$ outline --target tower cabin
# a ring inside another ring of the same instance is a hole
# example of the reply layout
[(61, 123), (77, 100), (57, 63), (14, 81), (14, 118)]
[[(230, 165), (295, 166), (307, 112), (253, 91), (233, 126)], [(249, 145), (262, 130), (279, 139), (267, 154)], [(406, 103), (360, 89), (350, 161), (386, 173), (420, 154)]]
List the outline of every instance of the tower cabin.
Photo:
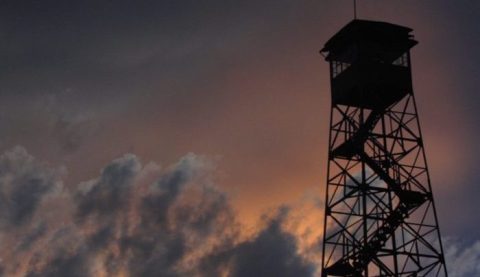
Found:
[(344, 105), (375, 110), (382, 110), (402, 99), (405, 95), (413, 92), (412, 85), (409, 50), (418, 43), (411, 36), (412, 29), (405, 27), (388, 23), (363, 20), (353, 20), (343, 28), (328, 41), (320, 52), (324, 55), (326, 60), (330, 63), (330, 71), (332, 98), (332, 105)]

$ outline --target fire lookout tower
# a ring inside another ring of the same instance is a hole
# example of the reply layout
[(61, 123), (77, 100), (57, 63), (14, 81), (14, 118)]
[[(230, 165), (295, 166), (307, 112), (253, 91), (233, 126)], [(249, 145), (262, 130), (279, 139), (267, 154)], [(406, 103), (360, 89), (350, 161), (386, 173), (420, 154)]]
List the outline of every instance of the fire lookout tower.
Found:
[(324, 230), (322, 269), (322, 276), (447, 276), (441, 240), (412, 86), (410, 51), (417, 43), (413, 38), (412, 29), (388, 23), (355, 19), (344, 27), (327, 42), (321, 51), (330, 65), (331, 94), (332, 98), (330, 124), (329, 154)]

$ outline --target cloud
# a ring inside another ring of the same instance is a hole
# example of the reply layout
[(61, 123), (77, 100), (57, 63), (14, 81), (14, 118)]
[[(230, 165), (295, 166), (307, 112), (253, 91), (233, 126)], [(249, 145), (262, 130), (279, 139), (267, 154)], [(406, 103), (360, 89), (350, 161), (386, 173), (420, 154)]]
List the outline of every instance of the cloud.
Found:
[(38, 277), (49, 276), (56, 277), (69, 276), (76, 277), (87, 276), (91, 273), (88, 268), (87, 261), (84, 260), (85, 256), (80, 253), (77, 253), (73, 255), (57, 255), (53, 260), (49, 262), (47, 266), (42, 270), (40, 272), (34, 271), (29, 272), (26, 276), (29, 277)]
[[(137, 156), (128, 154), (112, 161), (101, 170), (98, 177), (81, 183), (71, 190), (64, 189), (62, 179), (65, 175), (65, 169), (52, 167), (38, 161), (23, 148), (16, 147), (0, 155), (0, 185), (2, 218), (0, 233), (0, 268), (2, 276), (148, 276), (229, 276), (233, 277), (256, 276), (318, 276), (322, 225), (319, 220), (322, 207), (320, 200), (311, 192), (296, 203), (278, 208), (263, 216), (255, 231), (246, 233), (236, 216), (228, 195), (215, 185), (215, 163), (205, 157), (191, 154), (185, 156), (172, 166), (163, 168), (154, 163), (143, 165)], [(470, 244), (452, 237), (445, 239), (445, 252), (450, 276), (475, 276), (480, 274), (480, 240)]]
[(447, 268), (449, 272), (449, 276), (453, 277), (476, 276), (480, 276), (480, 240), (475, 241), (472, 243), (467, 243), (457, 238), (449, 237), (444, 238), (445, 252), (445, 257), (447, 264)]
[(24, 236), (16, 247), (16, 251), (28, 251), (35, 242), (43, 236), (46, 232), (47, 228), (45, 222), (42, 222), (35, 227), (31, 228), (32, 230), (30, 231)]
[(127, 263), (128, 272), (133, 276), (177, 276), (194, 272), (198, 259), (210, 251), (217, 244), (222, 244), (234, 231), (234, 213), (227, 200), (226, 195), (212, 185), (207, 169), (212, 167), (206, 159), (189, 154), (183, 158), (174, 166), (160, 177), (149, 189), (148, 194), (141, 198), (139, 202), (138, 213), (140, 220), (131, 233), (122, 238), (122, 251)]
[(52, 169), (37, 161), (22, 147), (16, 147), (0, 155), (0, 213), (1, 217), (0, 226), (3, 228), (13, 227), (28, 223), (36, 211), (38, 206), (42, 200), (48, 193), (61, 186), (61, 178), (65, 172), (63, 168)]
[(252, 241), (245, 242), (236, 247), (234, 251), (234, 265), (231, 272), (233, 276), (243, 277), (252, 276), (311, 276), (314, 270), (314, 266), (305, 262), (297, 253), (296, 238), (291, 234), (282, 231), (281, 226), (281, 217), (271, 221), (267, 228), (259, 233), (257, 237)]
[(80, 184), (81, 190), (75, 197), (77, 208), (77, 217), (81, 219), (91, 215), (99, 217), (102, 220), (113, 217), (115, 213), (119, 212), (128, 208), (131, 191), (135, 178), (141, 170), (141, 165), (136, 156), (130, 154), (115, 160), (102, 170), (101, 175), (98, 179), (93, 180)]
[[(71, 190), (61, 189), (62, 179), (61, 171), (50, 168), (38, 162), (22, 148), (17, 147), (0, 156), (0, 177), (3, 195), (3, 211), (7, 220), (1, 232), (0, 241), (5, 247), (0, 250), (0, 266), (5, 274), (34, 277), (39, 276), (173, 276), (218, 276), (222, 274), (229, 276), (312, 276), (315, 267), (301, 255), (296, 236), (286, 228), (290, 210), (284, 206), (273, 215), (265, 218), (256, 232), (247, 237), (241, 236), (242, 227), (238, 222), (228, 196), (215, 185), (215, 163), (203, 156), (188, 154), (173, 165), (163, 169), (154, 163), (142, 164), (139, 158), (130, 153), (112, 161), (101, 170), (99, 177), (81, 183)], [(23, 206), (13, 200), (30, 201)]]
[(308, 262), (298, 253), (297, 240), (293, 234), (285, 232), (282, 227), (289, 211), (287, 207), (283, 207), (278, 210), (277, 215), (269, 219), (265, 228), (260, 231), (254, 238), (240, 243), (228, 249), (223, 252), (217, 253), (215, 257), (206, 257), (203, 265), (205, 276), (214, 276), (219, 275), (219, 268), (228, 272), (228, 276), (242, 277), (251, 276), (313, 276), (315, 269), (314, 264)]

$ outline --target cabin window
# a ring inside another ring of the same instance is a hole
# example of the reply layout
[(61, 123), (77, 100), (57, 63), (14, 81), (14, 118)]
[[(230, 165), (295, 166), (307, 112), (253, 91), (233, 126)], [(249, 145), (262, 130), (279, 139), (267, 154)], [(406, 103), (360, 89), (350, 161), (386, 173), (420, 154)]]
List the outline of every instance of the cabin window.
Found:
[(405, 53), (400, 56), (400, 57), (395, 60), (394, 60), (392, 64), (394, 65), (407, 67), (409, 66), (408, 61), (408, 57), (407, 53)]
[(332, 72), (333, 78), (334, 78), (347, 69), (351, 65), (348, 63), (346, 63), (338, 61), (332, 61), (331, 65), (332, 67)]

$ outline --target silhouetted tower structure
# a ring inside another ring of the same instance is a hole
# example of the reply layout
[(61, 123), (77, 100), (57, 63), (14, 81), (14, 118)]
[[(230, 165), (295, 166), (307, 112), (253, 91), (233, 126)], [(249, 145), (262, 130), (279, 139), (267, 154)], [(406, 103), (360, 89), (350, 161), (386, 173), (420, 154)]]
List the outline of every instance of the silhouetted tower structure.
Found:
[(418, 43), (411, 36), (412, 29), (387, 23), (362, 20), (353, 20), (330, 39), (321, 51), (330, 65), (331, 93), (332, 99), (330, 129), (329, 152), (322, 268), (322, 276), (447, 276), (437, 217), (435, 209), (412, 86), (410, 55), (409, 50)]

